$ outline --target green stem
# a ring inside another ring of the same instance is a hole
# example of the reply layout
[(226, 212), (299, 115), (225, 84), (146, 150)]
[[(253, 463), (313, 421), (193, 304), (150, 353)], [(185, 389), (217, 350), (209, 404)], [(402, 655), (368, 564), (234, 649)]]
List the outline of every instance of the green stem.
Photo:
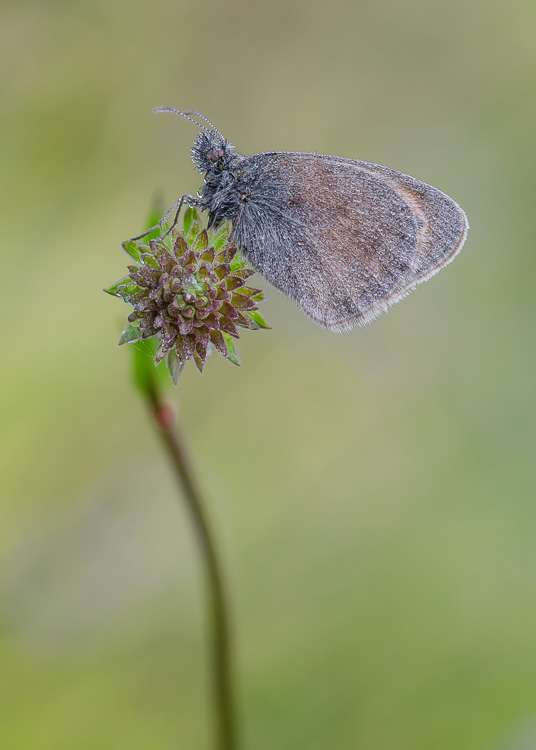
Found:
[(236, 750), (236, 739), (234, 709), (229, 614), (229, 609), (221, 567), (203, 500), (190, 462), (187, 455), (182, 434), (177, 424), (173, 427), (174, 420), (170, 409), (161, 397), (157, 384), (153, 382), (152, 387), (146, 391), (157, 428), (180, 484), (194, 525), (206, 569), (209, 598), (212, 648), (213, 694), (215, 717), (215, 747), (219, 750)]

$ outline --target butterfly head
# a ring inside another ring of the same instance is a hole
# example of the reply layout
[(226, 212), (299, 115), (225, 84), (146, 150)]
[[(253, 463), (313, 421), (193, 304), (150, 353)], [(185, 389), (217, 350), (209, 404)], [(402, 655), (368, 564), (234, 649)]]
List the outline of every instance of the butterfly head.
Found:
[(194, 142), (191, 151), (192, 158), (195, 165), (199, 172), (204, 174), (211, 173), (219, 173), (228, 167), (234, 156), (234, 148), (217, 130), (201, 130)]

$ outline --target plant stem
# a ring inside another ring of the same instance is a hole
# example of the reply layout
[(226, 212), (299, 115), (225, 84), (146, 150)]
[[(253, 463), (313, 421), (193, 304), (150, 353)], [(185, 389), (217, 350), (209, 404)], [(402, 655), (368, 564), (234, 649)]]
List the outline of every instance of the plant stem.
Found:
[(206, 569), (209, 600), (212, 650), (213, 692), (215, 719), (215, 747), (219, 750), (236, 750), (236, 740), (234, 708), (230, 633), (229, 606), (226, 594), (221, 567), (203, 500), (190, 462), (187, 455), (182, 434), (170, 408), (162, 398), (155, 381), (146, 392), (157, 428), (180, 484), (194, 525)]

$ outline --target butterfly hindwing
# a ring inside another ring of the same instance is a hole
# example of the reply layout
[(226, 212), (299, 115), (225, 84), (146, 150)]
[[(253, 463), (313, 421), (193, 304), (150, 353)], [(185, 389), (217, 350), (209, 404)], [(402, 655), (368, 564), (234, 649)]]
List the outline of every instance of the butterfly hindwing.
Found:
[(370, 163), (336, 157), (287, 152), (273, 152), (248, 157), (255, 161), (235, 235), (237, 243), (253, 265), (278, 289), (292, 297), (315, 322), (331, 330), (342, 331), (369, 322), (450, 261), (461, 248), (467, 229), (465, 214), (454, 201), (438, 190), (402, 173)]

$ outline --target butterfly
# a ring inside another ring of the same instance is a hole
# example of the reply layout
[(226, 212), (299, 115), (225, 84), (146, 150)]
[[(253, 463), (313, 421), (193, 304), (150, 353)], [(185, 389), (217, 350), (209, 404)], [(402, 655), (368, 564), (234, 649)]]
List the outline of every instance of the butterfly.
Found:
[(410, 176), (386, 167), (355, 159), (310, 153), (270, 151), (248, 156), (238, 153), (235, 148), (207, 118), (195, 111), (182, 112), (170, 107), (158, 107), (154, 112), (172, 112), (194, 123), (200, 129), (191, 149), (194, 164), (205, 179), (197, 196), (183, 195), (166, 214), (160, 224), (175, 210), (175, 225), (183, 203), (208, 212), (208, 226), (216, 228), (230, 221), (232, 241), (253, 267), (278, 290), (292, 298), (306, 315), (323, 328), (336, 332), (343, 332), (370, 322), (452, 261), (462, 248), (469, 229), (465, 212), (445, 193)]

